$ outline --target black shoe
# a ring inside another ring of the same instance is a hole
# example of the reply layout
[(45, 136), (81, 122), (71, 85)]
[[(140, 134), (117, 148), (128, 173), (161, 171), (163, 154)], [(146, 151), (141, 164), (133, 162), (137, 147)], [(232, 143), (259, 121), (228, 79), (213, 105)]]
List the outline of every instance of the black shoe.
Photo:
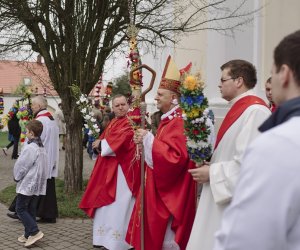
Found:
[(38, 223), (56, 223), (56, 218), (41, 218), (35, 221)]
[(7, 216), (13, 219), (19, 219), (18, 215), (16, 214), (18, 213), (7, 213)]

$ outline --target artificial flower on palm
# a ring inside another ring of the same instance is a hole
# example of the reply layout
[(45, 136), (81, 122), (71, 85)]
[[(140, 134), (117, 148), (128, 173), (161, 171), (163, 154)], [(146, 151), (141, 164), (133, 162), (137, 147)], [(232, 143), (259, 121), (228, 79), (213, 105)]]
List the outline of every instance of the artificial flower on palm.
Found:
[(95, 137), (93, 138), (95, 139), (99, 137), (100, 129), (97, 123), (97, 121), (92, 110), (93, 108), (91, 104), (88, 99), (87, 95), (82, 93), (80, 89), (77, 85), (74, 84), (70, 86), (70, 88), (73, 96), (76, 100), (76, 103), (78, 108), (82, 115), (86, 123), (84, 124), (85, 128), (89, 129), (88, 135)]
[(0, 88), (0, 115), (2, 115), (4, 111), (4, 101), (3, 94)]
[(16, 101), (19, 107), (17, 114), (16, 113), (18, 120), (19, 118), (19, 124), (21, 128), (20, 141), (22, 143), (24, 143), (26, 139), (26, 125), (27, 125), (29, 121), (33, 119), (33, 115), (31, 107), (31, 91), (27, 89), (26, 89), (24, 93), (24, 97)]
[(211, 111), (209, 110), (207, 98), (204, 96), (203, 91), (205, 85), (201, 78), (201, 76), (199, 73), (195, 75), (189, 74), (185, 74), (180, 90), (181, 94), (180, 103), (180, 107), (182, 108), (183, 114), (182, 116), (184, 120), (184, 129), (187, 140), (186, 146), (190, 159), (199, 164), (203, 164), (203, 162), (209, 160), (212, 154), (212, 144), (210, 140), (210, 136), (212, 132), (212, 124), (214, 123)]
[(19, 108), (19, 109), (16, 115), (19, 120), (19, 124), (21, 128), (20, 141), (22, 143), (24, 143), (26, 138), (26, 126), (27, 124), (33, 117), (30, 105), (30, 100), (29, 103), (25, 104)]
[(26, 126), (29, 121), (33, 118), (33, 116), (31, 108), (31, 93), (28, 89), (24, 92), (24, 96), (20, 99), (16, 100), (13, 105), (10, 109), (8, 113), (3, 117), (1, 122), (3, 127), (7, 126), (10, 119), (11, 120), (15, 115), (19, 121), (19, 124), (21, 128), (20, 141), (22, 143), (25, 141), (26, 137)]
[(16, 102), (15, 102), (8, 112), (8, 113), (3, 116), (2, 118), (2, 122), (3, 126), (7, 126), (9, 120), (13, 118), (13, 116), (17, 114), (19, 107), (18, 103)]

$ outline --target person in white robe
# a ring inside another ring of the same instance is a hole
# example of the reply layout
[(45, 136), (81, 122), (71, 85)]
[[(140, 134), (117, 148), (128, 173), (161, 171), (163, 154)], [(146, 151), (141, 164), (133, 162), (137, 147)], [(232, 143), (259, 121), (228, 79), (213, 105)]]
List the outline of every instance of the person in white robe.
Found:
[(259, 129), (263, 133), (248, 148), (242, 161), (240, 177), (231, 204), (225, 212), (222, 221), (220, 230), (216, 233), (216, 238), (214, 250), (293, 250), (300, 249), (300, 158), (300, 142), (300, 59), (294, 55), (300, 55), (300, 30), (284, 38), (274, 50), (274, 63), (272, 69), (272, 96), (277, 108), (272, 115)]
[[(108, 249), (115, 250), (126, 250), (132, 248), (125, 240), (124, 241), (128, 225), (135, 201), (135, 199), (130, 189), (129, 188), (120, 164), (119, 163), (117, 174), (117, 184), (115, 201), (109, 205), (101, 207), (96, 210), (95, 215), (93, 222), (93, 246), (104, 246)], [(114, 157), (115, 155), (113, 151), (105, 139), (101, 141), (101, 145), (102, 149), (101, 154), (102, 157), (109, 156)]]
[(32, 99), (32, 103), (31, 107), (36, 119), (43, 123), (43, 131), (41, 137), (42, 142), (46, 150), (48, 156), (47, 173), (47, 188), (46, 195), (40, 197), (38, 205), (37, 213), (37, 217), (40, 217), (40, 222), (49, 223), (55, 223), (58, 216), (58, 212), (56, 195), (55, 186), (55, 179), (58, 175), (59, 153), (59, 129), (56, 122), (51, 114), (47, 109), (47, 99), (42, 96), (37, 96)]
[[(222, 73), (219, 87), (223, 98), (230, 102), (231, 108), (225, 118), (218, 134), (214, 153), (210, 162), (189, 171), (197, 182), (203, 184), (203, 187), (193, 227), (187, 247), (188, 250), (211, 250), (213, 247), (214, 235), (220, 224), (224, 209), (229, 205), (239, 175), (241, 160), (248, 145), (259, 134), (258, 127), (269, 117), (271, 113), (264, 101), (254, 95), (253, 89), (256, 84), (256, 70), (252, 64), (243, 60), (233, 60), (226, 63), (221, 67)], [(237, 110), (241, 107), (241, 102), (244, 102), (244, 109), (238, 117), (230, 124), (229, 120), (237, 114)], [(220, 137), (221, 130), (225, 133)], [(225, 131), (226, 124), (229, 125)]]

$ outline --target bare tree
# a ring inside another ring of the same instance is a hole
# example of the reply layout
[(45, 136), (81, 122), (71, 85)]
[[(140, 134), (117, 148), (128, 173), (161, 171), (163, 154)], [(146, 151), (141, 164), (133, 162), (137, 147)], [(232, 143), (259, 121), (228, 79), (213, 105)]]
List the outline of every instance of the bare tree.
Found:
[(207, 29), (211, 29), (224, 32), (230, 31), (236, 27), (248, 22), (253, 18), (253, 12), (246, 12), (242, 10), (247, 0), (237, 0), (233, 1), (235, 5), (231, 8), (226, 7), (229, 0), (139, 0), (0, 0), (0, 52), (2, 56), (4, 52), (15, 53), (26, 53), (30, 55), (33, 51), (43, 56), (51, 80), (63, 103), (63, 109), (67, 126), (67, 140), (64, 178), (67, 192), (76, 192), (82, 189), (82, 171), (83, 167), (82, 146), (82, 119), (70, 92), (69, 85), (74, 84), (78, 85), (83, 93), (89, 93), (102, 74), (105, 62), (116, 50), (126, 45), (126, 31), (130, 23), (135, 25), (140, 31), (138, 37), (140, 46), (162, 46), (168, 41), (176, 43), (183, 33), (195, 32)]

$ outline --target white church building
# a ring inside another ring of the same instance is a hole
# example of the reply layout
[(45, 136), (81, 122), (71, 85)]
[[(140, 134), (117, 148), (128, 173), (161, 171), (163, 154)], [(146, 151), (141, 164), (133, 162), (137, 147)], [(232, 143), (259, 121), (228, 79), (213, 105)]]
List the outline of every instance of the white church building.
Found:
[[(180, 69), (192, 61), (194, 71), (200, 70), (206, 83), (205, 94), (208, 98), (211, 107), (214, 111), (218, 127), (220, 123), (227, 111), (227, 104), (225, 100), (221, 98), (220, 92), (218, 87), (220, 80), (221, 73), (220, 66), (226, 62), (233, 59), (241, 59), (246, 60), (254, 64), (257, 70), (258, 83), (255, 88), (255, 93), (259, 96), (266, 100), (264, 86), (265, 82), (270, 75), (273, 57), (273, 50), (282, 38), (290, 33), (300, 29), (300, 17), (299, 13), (300, 7), (300, 0), (253, 0), (247, 2), (246, 8), (250, 11), (254, 11), (263, 6), (261, 10), (255, 13), (253, 21), (235, 30), (234, 36), (226, 36), (214, 31), (202, 31), (197, 34), (188, 36), (182, 39), (181, 42), (172, 48), (168, 48), (162, 51), (158, 58), (153, 59), (153, 55), (146, 55), (142, 57), (143, 63), (147, 64), (155, 69), (157, 74), (155, 86), (146, 98), (149, 112), (155, 111), (155, 104), (154, 99), (166, 60), (167, 56), (170, 54)], [(146, 75), (144, 81), (144, 88), (149, 80)]]

